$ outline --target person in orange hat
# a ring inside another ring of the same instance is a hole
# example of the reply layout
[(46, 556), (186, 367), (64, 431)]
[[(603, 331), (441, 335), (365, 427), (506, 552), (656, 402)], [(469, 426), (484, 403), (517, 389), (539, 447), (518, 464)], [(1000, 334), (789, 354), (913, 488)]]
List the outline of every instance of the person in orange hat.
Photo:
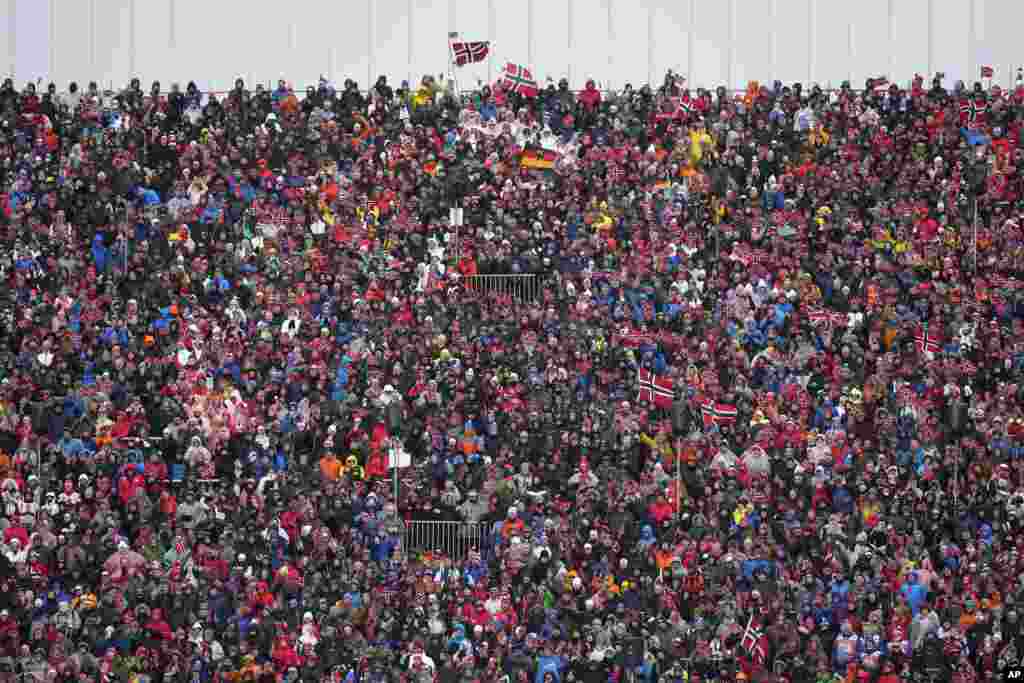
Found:
[(332, 452), (327, 452), (320, 460), (319, 465), (321, 474), (325, 480), (333, 482), (339, 480), (341, 475), (343, 464), (341, 460)]

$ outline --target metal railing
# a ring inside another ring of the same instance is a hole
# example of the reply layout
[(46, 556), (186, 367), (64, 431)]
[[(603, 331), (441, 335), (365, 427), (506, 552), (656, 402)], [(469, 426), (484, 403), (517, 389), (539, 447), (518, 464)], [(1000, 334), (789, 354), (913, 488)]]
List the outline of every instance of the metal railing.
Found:
[(426, 554), (457, 562), (466, 559), (470, 552), (484, 554), (488, 540), (488, 524), (480, 522), (433, 521), (413, 520), (404, 522), (402, 544), (403, 556), (407, 561)]
[(467, 291), (476, 293), (486, 297), (494, 295), (525, 303), (532, 303), (539, 300), (541, 293), (541, 285), (535, 274), (499, 274), (497, 275), (470, 275), (465, 277), (465, 287)]

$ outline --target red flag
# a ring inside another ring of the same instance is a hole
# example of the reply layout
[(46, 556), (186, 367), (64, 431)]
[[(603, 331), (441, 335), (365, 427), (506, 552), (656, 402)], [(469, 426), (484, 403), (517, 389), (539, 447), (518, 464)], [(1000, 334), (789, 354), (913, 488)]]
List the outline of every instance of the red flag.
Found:
[(455, 42), (451, 44), (453, 54), (455, 63), (459, 66), (463, 66), (470, 63), (476, 63), (484, 61), (487, 57), (489, 53), (489, 42), (485, 41), (479, 41), (475, 42)]
[(981, 100), (973, 99), (969, 99), (960, 103), (960, 112), (961, 124), (971, 128), (975, 128), (984, 125), (988, 107), (987, 103)]
[(662, 408), (670, 408), (675, 397), (672, 378), (656, 376), (650, 371), (641, 369), (638, 373), (640, 388), (638, 400), (646, 401)]
[(760, 669), (765, 665), (769, 646), (767, 638), (760, 627), (759, 623), (755, 623), (753, 615), (749, 619), (741, 641), (740, 646), (745, 652), (755, 671)]
[(994, 68), (989, 65), (982, 65), (981, 68), (981, 78), (993, 78), (994, 74)]
[(509, 89), (519, 93), (527, 97), (536, 97), (539, 91), (538, 84), (529, 69), (521, 65), (517, 65), (509, 62), (504, 69), (504, 85)]
[(702, 417), (705, 427), (710, 427), (714, 425), (730, 425), (735, 423), (737, 418), (737, 410), (735, 405), (709, 401), (701, 406)]
[(938, 334), (932, 333), (927, 323), (919, 324), (915, 332), (915, 342), (918, 349), (921, 353), (928, 354), (934, 354), (939, 351), (941, 342)]
[(371, 434), (371, 447), (375, 450), (379, 449), (385, 439), (389, 438), (389, 434), (387, 429), (383, 423), (377, 423), (374, 427)]

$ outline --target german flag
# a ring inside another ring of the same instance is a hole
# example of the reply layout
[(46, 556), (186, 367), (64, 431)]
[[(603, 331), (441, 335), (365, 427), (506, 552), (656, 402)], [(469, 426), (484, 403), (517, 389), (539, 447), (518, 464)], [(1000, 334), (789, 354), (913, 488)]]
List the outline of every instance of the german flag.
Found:
[(538, 150), (536, 151), (526, 151), (521, 154), (520, 161), (521, 166), (526, 168), (542, 170), (552, 170), (558, 157), (558, 153), (544, 150)]

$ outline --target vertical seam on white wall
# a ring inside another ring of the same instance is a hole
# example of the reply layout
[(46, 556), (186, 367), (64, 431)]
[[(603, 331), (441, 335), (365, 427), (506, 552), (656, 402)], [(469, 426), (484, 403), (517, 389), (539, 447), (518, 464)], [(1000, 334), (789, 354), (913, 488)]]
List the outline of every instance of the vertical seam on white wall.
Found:
[(168, 44), (170, 49), (176, 49), (176, 0), (168, 0)]
[(694, 76), (694, 59), (695, 47), (694, 43), (696, 33), (695, 29), (696, 17), (696, 0), (688, 0), (689, 17), (687, 31), (688, 38), (687, 43), (687, 87), (696, 87), (693, 82)]
[(16, 72), (17, 38), (16, 24), (17, 6), (16, 0), (8, 0), (7, 24), (8, 40), (8, 63), (7, 68), (9, 77), (14, 79)]
[(487, 84), (493, 83), (493, 57), (496, 46), (495, 40), (496, 36), (496, 17), (495, 0), (488, 0), (487, 13), (488, 11), (488, 39), (490, 43), (487, 58)]
[(57, 72), (56, 26), (56, 0), (49, 0), (48, 27), (49, 52), (48, 56), (49, 70), (49, 81), (54, 83)]
[(567, 79), (571, 87), (575, 86), (574, 75), (574, 24), (574, 0), (567, 0), (567, 54), (568, 58), (567, 69)]
[(927, 7), (928, 16), (927, 21), (927, 71), (925, 75), (929, 82), (935, 70), (934, 59), (935, 25), (935, 7), (934, 0), (928, 0)]
[(853, 69), (856, 59), (856, 44), (855, 27), (851, 14), (848, 18), (847, 25), (848, 59), (847, 68), (848, 74), (847, 78), (853, 86)]
[(817, 0), (808, 0), (808, 88), (815, 82), (816, 73), (817, 41), (816, 21), (817, 7)]
[(367, 25), (368, 44), (367, 81), (367, 91), (372, 90), (375, 80), (374, 72), (376, 67), (376, 60), (375, 56), (376, 50), (376, 37), (375, 33), (376, 25), (374, 14), (374, 0), (367, 0), (367, 16), (368, 20)]
[[(414, 0), (408, 0), (407, 9), (407, 80), (411, 89), (414, 82), (413, 76), (414, 48)], [(454, 0), (449, 0), (449, 13), (454, 6)]]
[(973, 75), (977, 73), (976, 62), (976, 48), (978, 43), (977, 36), (977, 24), (976, 17), (977, 5), (976, 0), (970, 0), (969, 5), (968, 47), (968, 70), (964, 80), (965, 84), (969, 86), (975, 79)]
[(777, 79), (778, 71), (778, 0), (770, 0), (770, 25), (768, 29), (770, 41), (770, 76), (772, 83)]
[(898, 76), (895, 72), (895, 25), (894, 27), (896, 13), (895, 6), (895, 0), (888, 0), (887, 5), (887, 37), (888, 59), (888, 74), (885, 76), (892, 82), (898, 82)]
[[(447, 0), (448, 26), (448, 34), (458, 31), (458, 20), (456, 4), (456, 0)], [(451, 47), (450, 48), (451, 39), (446, 37), (446, 69), (451, 71), (451, 78), (455, 78), (454, 72), (456, 68), (452, 60)], [(412, 53), (410, 47), (410, 62), (412, 59)], [(410, 86), (414, 85), (411, 78)], [(460, 35), (460, 40), (464, 38)]]
[(89, 5), (89, 21), (90, 69), (91, 73), (96, 74), (97, 68), (97, 49), (96, 26), (96, 0), (90, 0)]
[(648, 74), (647, 82), (653, 84), (655, 80), (655, 31), (654, 8), (654, 2), (648, 3), (648, 48), (647, 55), (648, 68), (647, 70)]
[(134, 76), (137, 70), (137, 37), (136, 33), (137, 13), (137, 0), (129, 0), (129, 73)]
[(614, 0), (606, 0), (607, 4), (608, 42), (608, 56), (607, 60), (608, 64), (608, 80), (604, 86), (608, 89), (612, 89), (612, 82), (615, 71), (616, 35), (614, 29)]
[(726, 71), (725, 76), (727, 83), (727, 90), (731, 90), (736, 87), (734, 70), (737, 30), (736, 25), (737, 19), (736, 4), (736, 0), (728, 0), (727, 6), (728, 16), (728, 41)]
[(529, 68), (534, 71), (536, 67), (534, 61), (534, 25), (535, 13), (534, 0), (527, 0), (527, 56)]

